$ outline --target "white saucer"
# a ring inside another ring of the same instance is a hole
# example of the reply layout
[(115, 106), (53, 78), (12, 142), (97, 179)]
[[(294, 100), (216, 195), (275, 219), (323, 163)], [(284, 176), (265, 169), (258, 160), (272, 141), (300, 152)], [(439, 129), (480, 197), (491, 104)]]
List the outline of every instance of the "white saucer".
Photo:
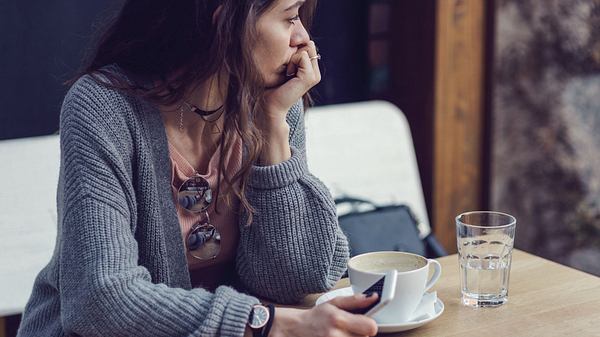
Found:
[[(444, 309), (444, 305), (442, 301), (437, 297), (434, 307), (435, 311), (435, 315), (421, 320), (404, 322), (400, 323), (386, 324), (378, 324), (378, 332), (382, 333), (399, 332), (413, 329), (421, 326), (437, 318), (443, 313)], [(339, 296), (352, 296), (353, 292), (351, 287), (347, 287), (333, 290), (322, 295), (318, 298), (315, 305), (318, 305)]]

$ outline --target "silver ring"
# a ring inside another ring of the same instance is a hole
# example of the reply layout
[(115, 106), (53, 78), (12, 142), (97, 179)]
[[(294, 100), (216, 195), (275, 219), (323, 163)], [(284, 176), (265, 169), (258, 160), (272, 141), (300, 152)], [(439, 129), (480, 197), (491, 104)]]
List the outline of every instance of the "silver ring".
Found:
[(313, 60), (315, 59), (319, 60), (321, 59), (321, 55), (319, 54), (315, 55), (317, 56), (309, 57), (309, 60)]

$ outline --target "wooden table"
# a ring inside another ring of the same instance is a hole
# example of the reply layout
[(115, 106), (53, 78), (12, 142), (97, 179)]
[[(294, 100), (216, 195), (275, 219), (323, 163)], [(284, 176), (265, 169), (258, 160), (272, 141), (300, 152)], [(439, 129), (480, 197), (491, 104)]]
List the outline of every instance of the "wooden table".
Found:
[[(442, 266), (442, 276), (432, 290), (437, 291), (439, 298), (445, 303), (445, 311), (439, 318), (417, 329), (400, 333), (381, 335), (385, 336), (476, 336), (484, 334), (486, 337), (503, 336), (600, 336), (600, 278), (544, 259), (515, 249), (513, 256), (509, 287), (509, 301), (505, 305), (495, 308), (483, 308), (475, 309), (463, 306), (461, 302), (459, 271), (457, 254), (438, 259)], [(311, 306), (319, 296), (315, 295), (306, 298), (302, 306)], [(348, 279), (343, 279), (336, 287), (344, 287), (348, 285)]]

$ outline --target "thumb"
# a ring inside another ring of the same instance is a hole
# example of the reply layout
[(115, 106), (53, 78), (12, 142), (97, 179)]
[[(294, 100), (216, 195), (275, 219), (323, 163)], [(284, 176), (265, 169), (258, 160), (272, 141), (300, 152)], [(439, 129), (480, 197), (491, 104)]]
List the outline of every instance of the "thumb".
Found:
[(374, 303), (378, 298), (378, 293), (372, 293), (371, 296), (367, 297), (363, 294), (359, 294), (352, 296), (347, 296), (337, 297), (328, 302), (335, 306), (346, 311), (351, 311), (362, 308), (366, 307)]

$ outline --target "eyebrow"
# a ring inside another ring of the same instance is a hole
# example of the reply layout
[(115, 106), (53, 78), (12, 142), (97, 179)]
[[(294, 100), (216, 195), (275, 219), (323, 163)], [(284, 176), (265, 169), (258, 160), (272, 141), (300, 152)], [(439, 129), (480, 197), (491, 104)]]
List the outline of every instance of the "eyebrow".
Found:
[(301, 1), (298, 1), (289, 7), (284, 10), (284, 12), (290, 11), (291, 10), (297, 7), (299, 7), (303, 5), (305, 1), (303, 0), (299, 0)]

